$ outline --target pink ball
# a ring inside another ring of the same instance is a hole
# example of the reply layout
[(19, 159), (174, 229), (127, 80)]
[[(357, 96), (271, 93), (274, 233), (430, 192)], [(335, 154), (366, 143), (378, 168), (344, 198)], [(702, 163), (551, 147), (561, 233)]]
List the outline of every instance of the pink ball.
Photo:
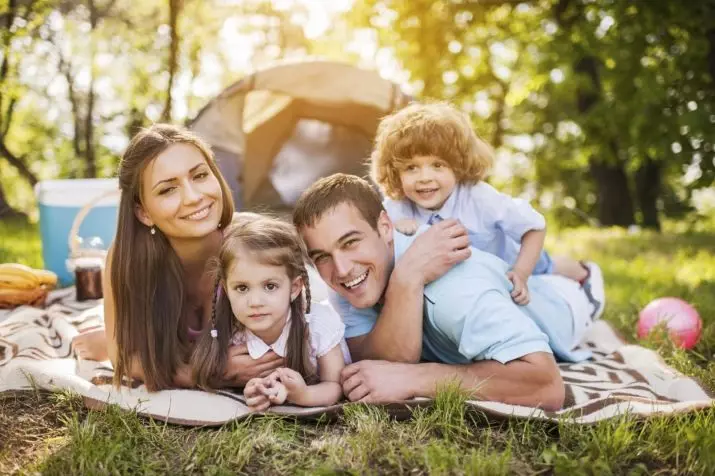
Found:
[(656, 326), (661, 323), (665, 323), (672, 340), (681, 347), (687, 349), (693, 348), (699, 339), (702, 327), (702, 321), (696, 309), (688, 303), (678, 298), (670, 297), (654, 299), (640, 311), (637, 329), (638, 337), (643, 338)]

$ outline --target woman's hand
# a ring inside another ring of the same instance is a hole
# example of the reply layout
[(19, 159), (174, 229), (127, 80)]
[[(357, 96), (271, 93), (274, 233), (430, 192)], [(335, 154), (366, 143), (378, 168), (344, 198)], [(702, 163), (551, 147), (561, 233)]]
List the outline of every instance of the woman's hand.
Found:
[(82, 359), (99, 361), (103, 361), (109, 359), (107, 348), (107, 337), (104, 327), (96, 327), (87, 330), (74, 337), (71, 345), (76, 356)]
[(228, 353), (228, 357), (223, 378), (230, 384), (237, 386), (244, 386), (252, 379), (265, 377), (271, 374), (275, 370), (284, 365), (284, 359), (271, 351), (267, 353), (260, 358), (255, 360), (248, 355), (248, 350), (246, 345), (230, 346)]

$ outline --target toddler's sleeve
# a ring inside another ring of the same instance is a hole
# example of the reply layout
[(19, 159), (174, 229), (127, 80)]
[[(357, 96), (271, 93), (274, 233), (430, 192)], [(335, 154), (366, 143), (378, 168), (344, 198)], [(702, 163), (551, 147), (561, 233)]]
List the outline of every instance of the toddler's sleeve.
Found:
[(516, 241), (520, 241), (525, 233), (531, 230), (545, 230), (546, 224), (544, 216), (533, 208), (527, 200), (512, 197), (498, 191), (487, 183), (481, 182), (472, 188), (472, 197), (481, 211), (487, 225), (500, 229), (507, 235)]

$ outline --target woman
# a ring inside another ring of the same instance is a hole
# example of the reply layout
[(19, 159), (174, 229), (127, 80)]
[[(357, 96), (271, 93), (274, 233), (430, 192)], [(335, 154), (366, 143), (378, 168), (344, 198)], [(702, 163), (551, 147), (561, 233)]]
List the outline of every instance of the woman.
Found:
[[(204, 271), (207, 261), (218, 253), (222, 240), (222, 231), (232, 219), (234, 208), (229, 189), (218, 169), (208, 146), (192, 133), (174, 126), (157, 124), (139, 133), (132, 139), (120, 163), (119, 180), (121, 196), (116, 237), (109, 251), (103, 280), (105, 329), (77, 336), (72, 344), (80, 357), (97, 360), (110, 359), (115, 367), (115, 384), (120, 384), (125, 376), (142, 380), (150, 391), (192, 386), (187, 362), (195, 339), (210, 320), (213, 284)], [(226, 385), (241, 386), (252, 378), (266, 375), (284, 363), (273, 351), (258, 360), (251, 360), (244, 345), (231, 349), (225, 372)]]

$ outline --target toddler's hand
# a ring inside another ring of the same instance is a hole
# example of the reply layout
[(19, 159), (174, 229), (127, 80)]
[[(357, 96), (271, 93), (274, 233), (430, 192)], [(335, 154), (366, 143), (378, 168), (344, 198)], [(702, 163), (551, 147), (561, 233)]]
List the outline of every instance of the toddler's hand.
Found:
[(527, 285), (527, 278), (512, 270), (507, 273), (508, 279), (513, 283), (513, 289), (510, 295), (515, 303), (523, 306), (528, 304), (530, 300), (529, 291)]
[(411, 235), (415, 234), (419, 226), (416, 220), (410, 219), (399, 219), (394, 222), (394, 226), (396, 230), (403, 234), (412, 236)]
[(261, 412), (266, 410), (271, 406), (271, 402), (266, 394), (267, 390), (264, 384), (264, 379), (260, 378), (254, 378), (248, 381), (244, 389), (244, 396), (247, 404), (251, 412)]

